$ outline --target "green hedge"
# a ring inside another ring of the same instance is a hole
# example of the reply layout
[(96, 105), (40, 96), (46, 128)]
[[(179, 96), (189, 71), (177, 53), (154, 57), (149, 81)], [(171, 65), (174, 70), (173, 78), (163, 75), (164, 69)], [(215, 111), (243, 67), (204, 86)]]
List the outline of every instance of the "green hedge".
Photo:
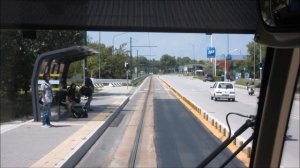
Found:
[(10, 100), (6, 98), (8, 97), (1, 97), (1, 118), (0, 120), (2, 122), (0, 123), (9, 121), (20, 118), (25, 118), (32, 117), (32, 103), (31, 94), (26, 94), (28, 95), (21, 94), (16, 97), (15, 100)]
[[(249, 79), (245, 79), (242, 78), (238, 79), (234, 82), (239, 85), (243, 85), (246, 86), (246, 84), (248, 80)], [(256, 88), (260, 88), (260, 81), (256, 80), (254, 85), (255, 85)]]
[(131, 85), (133, 86), (137, 86), (142, 83), (145, 78), (149, 76), (150, 75), (144, 75), (144, 76), (137, 78), (133, 80), (132, 79)]
[(241, 85), (246, 85), (246, 82), (248, 82), (244, 79), (237, 79), (235, 82), (236, 84)]
[(215, 81), (221, 81), (222, 77), (221, 79), (221, 76), (215, 76), (214, 80), (215, 78)]

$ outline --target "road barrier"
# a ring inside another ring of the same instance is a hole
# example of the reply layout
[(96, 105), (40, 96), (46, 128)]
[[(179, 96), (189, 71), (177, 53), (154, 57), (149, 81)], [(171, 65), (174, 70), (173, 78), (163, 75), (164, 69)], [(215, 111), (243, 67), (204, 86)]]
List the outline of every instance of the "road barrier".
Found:
[(95, 89), (98, 90), (99, 90), (104, 87), (104, 84), (100, 83), (96, 84), (98, 83), (94, 84)]
[(113, 87), (121, 87), (123, 84), (120, 82), (112, 82), (108, 84), (110, 85), (108, 86)]

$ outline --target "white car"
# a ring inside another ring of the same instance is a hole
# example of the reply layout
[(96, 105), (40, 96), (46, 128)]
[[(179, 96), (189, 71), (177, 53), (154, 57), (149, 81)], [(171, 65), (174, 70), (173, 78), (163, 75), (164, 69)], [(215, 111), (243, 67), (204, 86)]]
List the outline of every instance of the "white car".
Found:
[(235, 92), (234, 85), (230, 82), (215, 82), (213, 86), (213, 87), (210, 88), (211, 98), (211, 100), (213, 100), (217, 101), (219, 99), (226, 99), (230, 101), (230, 100), (235, 101)]

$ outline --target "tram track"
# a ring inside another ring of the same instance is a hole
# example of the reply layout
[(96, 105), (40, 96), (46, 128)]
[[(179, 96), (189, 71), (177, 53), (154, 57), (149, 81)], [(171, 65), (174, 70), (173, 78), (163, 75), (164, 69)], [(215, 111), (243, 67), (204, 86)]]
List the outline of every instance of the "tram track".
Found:
[(141, 116), (139, 124), (137, 129), (135, 138), (134, 143), (131, 154), (130, 153), (130, 158), (128, 167), (130, 168), (134, 168), (137, 160), (137, 156), (139, 152), (139, 148), (141, 139), (141, 136), (143, 132), (145, 116), (149, 101), (149, 97), (152, 87), (152, 77), (150, 77), (149, 85), (148, 90), (146, 93), (145, 97), (146, 97), (144, 101), (143, 106), (141, 113), (142, 113)]
[[(152, 77), (148, 77), (132, 96), (127, 104), (113, 123), (99, 139), (77, 166), (78, 168), (83, 167), (175, 167), (194, 167), (199, 164), (202, 159), (206, 157), (208, 153), (221, 143), (206, 130), (203, 126), (177, 99), (172, 96), (168, 90), (156, 76)], [(230, 156), (230, 151), (226, 151), (220, 157), (218, 162), (212, 163), (212, 167), (221, 164), (217, 163)], [(240, 161), (236, 160), (229, 164), (233, 167), (243, 167)]]
[[(114, 139), (114, 142), (110, 141), (105, 142), (105, 139), (98, 148), (107, 148), (107, 146), (110, 146), (110, 150), (108, 148), (106, 153), (110, 153), (109, 155), (97, 157), (101, 160), (97, 166), (104, 167), (131, 167), (129, 168), (138, 167), (157, 167), (155, 146), (154, 141), (154, 121), (153, 117), (154, 113), (153, 106), (153, 81), (152, 77), (148, 77), (131, 98), (129, 102), (121, 112), (119, 115), (124, 115), (123, 120), (118, 122), (120, 122), (117, 127), (110, 127), (109, 132), (107, 136), (111, 138), (102, 138), (111, 140)], [(91, 163), (85, 162), (89, 165)], [(113, 142), (114, 146), (111, 146)]]

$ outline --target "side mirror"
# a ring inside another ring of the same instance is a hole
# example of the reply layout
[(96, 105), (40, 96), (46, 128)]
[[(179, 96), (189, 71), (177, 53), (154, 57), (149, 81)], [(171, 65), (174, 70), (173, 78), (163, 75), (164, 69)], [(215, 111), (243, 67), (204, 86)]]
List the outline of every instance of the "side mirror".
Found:
[(259, 14), (260, 18), (263, 22), (267, 30), (267, 31), (284, 33), (285, 32), (299, 32), (300, 28), (300, 24), (299, 20), (300, 16), (300, 1), (298, 0), (259, 0), (258, 4), (259, 6)]
[(277, 48), (292, 48), (299, 47), (300, 43), (300, 22), (298, 21), (300, 17), (300, 0), (257, 0), (258, 8), (258, 24), (257, 29), (255, 35), (255, 41), (262, 44)]

